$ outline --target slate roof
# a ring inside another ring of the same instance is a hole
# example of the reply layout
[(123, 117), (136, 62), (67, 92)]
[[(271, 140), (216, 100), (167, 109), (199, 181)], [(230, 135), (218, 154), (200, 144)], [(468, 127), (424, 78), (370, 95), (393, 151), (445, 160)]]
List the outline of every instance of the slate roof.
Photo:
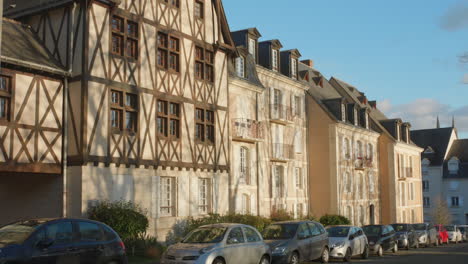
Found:
[(421, 159), (427, 158), (430, 162), (430, 166), (439, 166), (443, 164), (445, 155), (448, 150), (447, 150), (451, 135), (454, 128), (450, 127), (446, 128), (440, 128), (419, 130), (415, 130), (411, 131), (411, 137), (413, 141), (417, 145), (425, 150), (430, 146), (434, 151), (434, 153), (422, 153)]
[[(445, 163), (444, 164), (444, 172), (443, 177), (446, 178), (468, 178), (468, 139), (459, 139), (454, 141), (450, 149)], [(453, 157), (455, 157), (459, 159), (459, 170), (457, 174), (453, 174), (449, 173), (448, 168), (448, 161)]]
[(67, 74), (64, 67), (57, 61), (53, 57), (35, 36), (30, 27), (9, 19), (4, 18), (3, 21), (2, 36), (1, 59), (2, 62), (33, 69), (61, 75), (65, 75)]
[[(15, 18), (20, 17), (25, 15), (42, 11), (47, 9), (56, 7), (73, 2), (73, 0), (13, 0), (15, 1), (9, 0), (4, 0), (3, 2), (4, 12), (4, 16), (11, 18)], [(10, 8), (10, 4), (16, 4), (15, 8)]]
[[(320, 72), (302, 63), (298, 64), (300, 76), (303, 75), (307, 72), (308, 74), (309, 80), (302, 80), (308, 83), (310, 87), (309, 90), (309, 94), (318, 100), (336, 99), (342, 97)], [(323, 87), (318, 86), (314, 79), (315, 78), (323, 78)]]
[(261, 82), (258, 77), (258, 75), (256, 69), (256, 65), (255, 61), (253, 57), (248, 51), (248, 49), (242, 46), (238, 46), (237, 49), (238, 53), (245, 58), (245, 78), (242, 78), (238, 76), (236, 71), (235, 66), (233, 63), (229, 63), (228, 69), (229, 71), (230, 77), (241, 79), (259, 87), (264, 88), (263, 84)]

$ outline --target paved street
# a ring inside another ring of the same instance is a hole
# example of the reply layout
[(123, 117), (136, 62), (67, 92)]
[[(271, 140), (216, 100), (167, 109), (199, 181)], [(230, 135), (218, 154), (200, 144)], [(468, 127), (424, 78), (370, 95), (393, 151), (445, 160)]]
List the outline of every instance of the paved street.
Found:
[[(400, 250), (397, 254), (387, 253), (384, 257), (380, 258), (373, 256), (366, 260), (362, 260), (358, 258), (353, 258), (351, 263), (361, 263), (384, 264), (459, 264), (464, 264), (468, 263), (468, 243), (456, 244), (445, 245), (434, 248), (423, 248), (416, 250), (412, 250), (408, 251), (404, 250)], [(340, 261), (331, 261), (331, 263), (344, 263)]]

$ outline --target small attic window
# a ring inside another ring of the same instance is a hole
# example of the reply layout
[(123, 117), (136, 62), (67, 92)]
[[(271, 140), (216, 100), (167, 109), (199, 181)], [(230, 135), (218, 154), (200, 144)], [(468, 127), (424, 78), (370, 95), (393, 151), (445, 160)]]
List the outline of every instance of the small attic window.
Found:
[(297, 79), (297, 59), (293, 58), (291, 60), (291, 76), (293, 79)]
[(357, 126), (358, 124), (358, 113), (356, 108), (354, 108), (354, 113), (353, 111), (354, 118), (353, 122), (354, 120), (354, 125)]
[(459, 170), (459, 162), (458, 158), (454, 157), (453, 157), (449, 160), (448, 165), (448, 169), (450, 174), (457, 174)]
[(344, 103), (342, 103), (341, 106), (341, 118), (343, 122), (346, 122), (346, 107)]
[(251, 38), (249, 38), (248, 44), (248, 48), (249, 52), (254, 58), (256, 61), (256, 40)]
[(243, 56), (239, 56), (241, 57), (237, 57), (235, 63), (237, 76), (243, 78), (245, 78), (245, 60)]
[(365, 128), (368, 129), (369, 129), (369, 115), (366, 111), (365, 116)]
[(278, 71), (278, 57), (279, 59), (278, 53), (279, 53), (277, 49), (272, 49), (272, 70), (274, 71)]
[(426, 154), (433, 154), (434, 152), (434, 151), (431, 147), (427, 147), (429, 148), (425, 148), (427, 149), (423, 152)]

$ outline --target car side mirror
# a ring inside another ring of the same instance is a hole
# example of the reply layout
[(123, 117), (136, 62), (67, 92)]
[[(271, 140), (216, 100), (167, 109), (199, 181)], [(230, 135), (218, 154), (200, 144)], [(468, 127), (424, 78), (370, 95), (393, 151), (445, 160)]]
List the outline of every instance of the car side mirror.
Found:
[(43, 240), (42, 240), (37, 243), (37, 247), (40, 249), (45, 249), (51, 246), (54, 242), (52, 239), (45, 239)]
[(354, 235), (350, 235), (349, 238), (350, 242), (351, 241), (355, 239), (355, 236)]
[(227, 240), (228, 244), (237, 244), (240, 242), (236, 239), (238, 238), (231, 238)]

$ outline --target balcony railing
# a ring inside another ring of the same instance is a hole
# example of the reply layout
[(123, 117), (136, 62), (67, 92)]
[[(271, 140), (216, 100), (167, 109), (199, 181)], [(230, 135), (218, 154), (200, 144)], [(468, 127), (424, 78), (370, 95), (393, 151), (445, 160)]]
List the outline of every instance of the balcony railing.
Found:
[(237, 118), (239, 119), (233, 119), (232, 122), (232, 132), (233, 132), (232, 136), (235, 138), (250, 140), (257, 141), (262, 140), (264, 137), (264, 130), (263, 125), (261, 122), (249, 119)]
[(278, 143), (273, 143), (272, 146), (272, 158), (278, 160), (290, 160), (294, 158), (294, 147), (295, 146), (286, 144)]
[(373, 160), (368, 158), (358, 157), (355, 161), (355, 169), (360, 170), (362, 170), (366, 168), (372, 168), (373, 166)]
[(281, 121), (286, 122), (293, 122), (294, 120), (294, 116), (293, 110), (292, 108), (285, 105), (279, 104), (271, 104), (270, 107), (270, 116), (271, 120)]

